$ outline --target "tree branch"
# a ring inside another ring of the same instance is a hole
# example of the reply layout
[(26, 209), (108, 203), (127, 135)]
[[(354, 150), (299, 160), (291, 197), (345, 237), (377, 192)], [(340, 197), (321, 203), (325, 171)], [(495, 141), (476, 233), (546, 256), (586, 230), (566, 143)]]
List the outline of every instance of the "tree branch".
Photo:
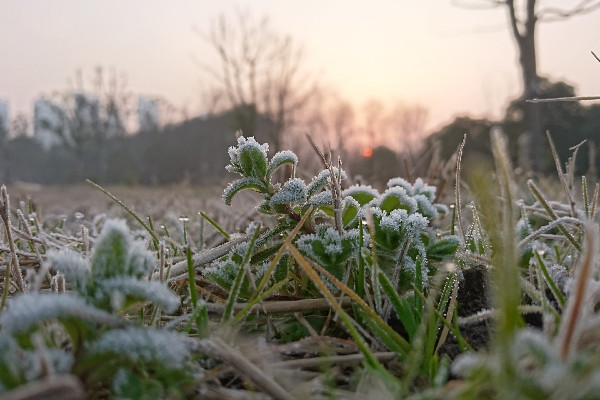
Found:
[(543, 9), (538, 12), (539, 19), (548, 22), (562, 21), (571, 17), (579, 15), (591, 13), (597, 9), (600, 9), (600, 1), (590, 0), (583, 0), (578, 4), (570, 9), (564, 9), (556, 7), (548, 7)]

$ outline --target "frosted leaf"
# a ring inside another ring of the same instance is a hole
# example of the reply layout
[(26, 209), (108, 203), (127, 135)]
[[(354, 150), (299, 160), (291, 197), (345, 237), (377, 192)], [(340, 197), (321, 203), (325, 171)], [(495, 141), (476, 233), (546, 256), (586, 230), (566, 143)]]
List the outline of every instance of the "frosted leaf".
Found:
[(134, 277), (139, 279), (147, 276), (156, 266), (156, 257), (147, 247), (147, 242), (140, 240), (136, 240), (129, 246), (126, 274), (129, 276)]
[(48, 259), (54, 268), (62, 273), (68, 281), (73, 283), (79, 293), (85, 294), (85, 288), (91, 273), (91, 266), (90, 261), (74, 251), (68, 248), (64, 248), (60, 250), (50, 250), (48, 253)]
[(307, 189), (306, 185), (302, 179), (296, 178), (292, 178), (286, 182), (282, 189), (271, 197), (270, 202), (271, 205), (278, 204), (300, 202), (305, 202), (307, 198)]
[(94, 322), (103, 323), (115, 322), (117, 318), (112, 315), (87, 304), (83, 298), (70, 293), (55, 294), (47, 293), (27, 293), (19, 296), (11, 300), (8, 307), (0, 316), (0, 324), (5, 332), (12, 333), (24, 332), (30, 330), (39, 324), (46, 321), (70, 317), (74, 317)]
[(124, 357), (136, 362), (160, 365), (170, 369), (179, 369), (183, 368), (184, 364), (190, 357), (191, 353), (185, 344), (184, 339), (187, 337), (171, 331), (165, 331), (148, 328), (129, 327), (124, 329), (114, 329), (105, 333), (97, 340), (89, 345), (87, 349), (91, 354), (106, 355), (113, 355), (120, 358)]
[(417, 178), (413, 186), (412, 195), (418, 195), (420, 194), (425, 196), (430, 202), (435, 200), (435, 198), (437, 187), (426, 184), (421, 178)]
[(327, 190), (325, 190), (311, 197), (310, 198), (308, 202), (309, 205), (319, 206), (332, 205), (333, 201), (333, 197), (331, 191)]
[(405, 179), (400, 177), (396, 177), (389, 180), (387, 183), (388, 188), (395, 187), (400, 187), (404, 188), (406, 192), (412, 195), (413, 194), (412, 190), (413, 188), (411, 184), (406, 180)]
[(413, 197), (417, 203), (417, 209), (419, 213), (426, 217), (430, 219), (434, 219), (438, 214), (438, 210), (424, 194), (418, 194)]
[(369, 185), (354, 185), (346, 189), (342, 192), (343, 196), (347, 197), (351, 197), (354, 199), (362, 206), (366, 204), (379, 197), (378, 191)]
[(154, 266), (155, 260), (153, 253), (146, 249), (147, 245), (144, 241), (134, 241), (128, 228), (124, 221), (120, 220), (108, 220), (96, 242), (92, 255), (92, 276), (95, 281), (120, 276), (130, 276), (140, 278), (148, 274)]
[(133, 278), (115, 278), (104, 280), (97, 284), (97, 290), (101, 291), (111, 303), (116, 302), (115, 304), (111, 304), (116, 311), (124, 304), (118, 304), (128, 298), (139, 300), (147, 300), (156, 304), (166, 312), (170, 313), (176, 310), (180, 303), (179, 296), (170, 290), (162, 282), (140, 280)]
[(231, 205), (231, 202), (234, 196), (240, 191), (246, 189), (251, 189), (260, 192), (265, 192), (267, 189), (264, 183), (260, 179), (253, 177), (246, 177), (237, 180), (228, 184), (228, 186), (226, 187), (222, 196), (224, 201), (227, 205)]
[(108, 220), (105, 224), (99, 237), (97, 238), (92, 255), (92, 273), (94, 281), (110, 277), (124, 275), (128, 257), (128, 250), (132, 241), (129, 230), (126, 224), (123, 220)]
[(381, 196), (378, 205), (382, 210), (389, 212), (396, 209), (404, 209), (409, 213), (413, 213), (417, 211), (417, 203), (415, 199), (409, 196), (404, 188), (397, 186), (387, 189)]
[(285, 164), (291, 164), (295, 166), (298, 162), (298, 158), (294, 152), (288, 150), (284, 150), (276, 153), (272, 158), (269, 164), (267, 171), (267, 177), (269, 177), (281, 166)]

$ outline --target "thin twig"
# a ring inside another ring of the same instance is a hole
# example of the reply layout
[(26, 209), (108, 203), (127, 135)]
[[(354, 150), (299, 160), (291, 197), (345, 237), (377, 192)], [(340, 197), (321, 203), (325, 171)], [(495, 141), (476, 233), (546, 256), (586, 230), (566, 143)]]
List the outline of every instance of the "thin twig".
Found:
[(464, 148), (466, 141), (467, 136), (468, 135), (464, 134), (463, 139), (458, 149), (457, 156), (456, 166), (455, 187), (455, 203), (456, 221), (463, 239), (466, 243), (466, 237), (465, 232), (463, 228), (462, 222), (462, 218), (461, 195), (460, 196), (461, 169), (462, 157)]
[(531, 103), (542, 103), (565, 102), (574, 102), (583, 101), (596, 100), (600, 100), (600, 96), (577, 96), (573, 97), (564, 97), (554, 98), (542, 99), (538, 98), (530, 99), (526, 100), (526, 102)]
[[(365, 360), (364, 354), (351, 354), (349, 355), (344, 355), (324, 357), (315, 357), (303, 359), (297, 359), (277, 362), (270, 365), (274, 368), (312, 368), (324, 365), (329, 365), (333, 364), (345, 366), (359, 364)], [(398, 358), (398, 354), (394, 352), (381, 352), (377, 353), (373, 353), (376, 359), (380, 361), (391, 361)]]

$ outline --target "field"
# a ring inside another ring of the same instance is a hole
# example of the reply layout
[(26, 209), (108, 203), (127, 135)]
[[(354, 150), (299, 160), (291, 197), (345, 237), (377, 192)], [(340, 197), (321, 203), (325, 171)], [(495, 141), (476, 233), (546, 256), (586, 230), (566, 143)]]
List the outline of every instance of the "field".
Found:
[(599, 227), (595, 217), (598, 192), (583, 179), (559, 170), (558, 179), (539, 178), (521, 182), (513, 175), (503, 135), (493, 135), (494, 165), (462, 171), (460, 149), (450, 164), (460, 185), (431, 179), (391, 179), (381, 192), (367, 185), (347, 185), (345, 173), (324, 159), (324, 170), (308, 181), (276, 173), (283, 166), (303, 167), (290, 150), (271, 155), (252, 138), (239, 138), (237, 147), (229, 152), (229, 171), (238, 175), (223, 187), (197, 188), (180, 185), (163, 188), (135, 187), (44, 187), (21, 184), (1, 189), (0, 267), (2, 298), (0, 313), (0, 399), (67, 398), (398, 399), (442, 399), (515, 398), (598, 399), (600, 371), (598, 269)]

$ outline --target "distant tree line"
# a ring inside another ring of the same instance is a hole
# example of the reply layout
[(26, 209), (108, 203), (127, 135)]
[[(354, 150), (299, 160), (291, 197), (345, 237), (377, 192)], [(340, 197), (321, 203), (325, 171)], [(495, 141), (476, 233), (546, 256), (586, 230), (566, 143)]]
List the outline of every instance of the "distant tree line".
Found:
[[(518, 98), (510, 103), (502, 120), (494, 121), (487, 119), (475, 119), (468, 117), (460, 117), (427, 138), (425, 149), (435, 142), (441, 143), (442, 157), (447, 158), (456, 150), (464, 135), (467, 134), (467, 141), (463, 158), (468, 161), (477, 157), (491, 157), (489, 133), (492, 128), (500, 129), (506, 134), (510, 142), (510, 149), (514, 164), (526, 172), (534, 169), (542, 174), (555, 175), (556, 170), (548, 140), (544, 138), (540, 144), (528, 141), (526, 113), (524, 109), (526, 105)], [(600, 104), (587, 105), (581, 102), (552, 102), (550, 103), (539, 103), (543, 130), (551, 136), (563, 165), (573, 153), (572, 147), (585, 140), (587, 142), (577, 151), (576, 174), (590, 174), (595, 175), (600, 167), (600, 159), (596, 156), (600, 142)], [(551, 98), (572, 97), (576, 95), (574, 87), (563, 82), (553, 82), (544, 78), (540, 78), (539, 98)], [(531, 152), (535, 152), (538, 158), (539, 166), (532, 168)]]
[[(80, 183), (86, 178), (102, 184), (127, 184), (162, 185), (186, 181), (196, 185), (213, 184), (222, 181), (226, 175), (227, 153), (228, 147), (235, 144), (236, 127), (233, 119), (236, 111), (229, 112), (204, 118), (190, 119), (179, 124), (168, 126), (160, 130), (141, 132), (135, 135), (118, 135), (98, 141), (85, 141), (74, 150), (73, 146), (63, 145), (55, 146), (46, 152), (34, 138), (26, 136), (20, 136), (6, 142), (3, 147), (4, 155), (0, 160), (0, 175), (6, 183), (21, 181), (49, 184), (63, 184)], [(268, 129), (268, 124), (264, 119), (260, 119), (257, 124), (259, 132)]]

